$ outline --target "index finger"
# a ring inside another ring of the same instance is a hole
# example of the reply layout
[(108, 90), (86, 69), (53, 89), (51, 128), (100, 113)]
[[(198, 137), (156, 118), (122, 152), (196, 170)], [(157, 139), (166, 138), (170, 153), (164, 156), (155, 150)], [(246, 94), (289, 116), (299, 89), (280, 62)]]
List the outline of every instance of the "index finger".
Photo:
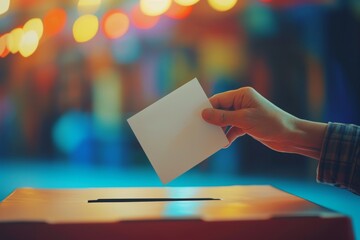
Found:
[(213, 108), (218, 109), (230, 110), (233, 109), (236, 96), (238, 91), (236, 90), (232, 90), (217, 94), (216, 94), (209, 98), (210, 103), (212, 104)]

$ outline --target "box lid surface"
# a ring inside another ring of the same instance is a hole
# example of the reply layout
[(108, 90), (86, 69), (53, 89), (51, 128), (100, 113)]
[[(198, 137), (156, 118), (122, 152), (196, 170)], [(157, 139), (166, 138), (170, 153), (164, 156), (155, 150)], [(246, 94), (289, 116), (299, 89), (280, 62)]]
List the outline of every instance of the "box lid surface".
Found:
[[(279, 217), (336, 217), (342, 215), (295, 196), (282, 191), (271, 186), (228, 186), (224, 187), (186, 187), (142, 188), (105, 188), (83, 189), (43, 189), (23, 188), (17, 189), (0, 204), (0, 222), (35, 222), (58, 223), (70, 223), (113, 222), (133, 220), (193, 219), (207, 221), (261, 220)], [(148, 199), (161, 198), (170, 201), (128, 202), (89, 203), (88, 200), (104, 199), (130, 199)], [(193, 200), (179, 201), (173, 201), (180, 198), (193, 198)], [(211, 198), (220, 200), (196, 200), (196, 198)]]

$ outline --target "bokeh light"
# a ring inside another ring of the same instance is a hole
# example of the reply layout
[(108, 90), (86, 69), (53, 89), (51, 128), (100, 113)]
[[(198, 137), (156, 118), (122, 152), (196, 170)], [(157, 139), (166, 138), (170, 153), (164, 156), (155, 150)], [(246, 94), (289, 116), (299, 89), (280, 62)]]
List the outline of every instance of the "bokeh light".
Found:
[(9, 9), (10, 4), (10, 0), (1, 0), (0, 3), (0, 15), (6, 13)]
[(9, 34), (7, 33), (2, 36), (1, 35), (0, 42), (0, 57), (4, 58), (5, 57), (10, 53), (9, 49), (7, 47), (7, 38)]
[(243, 19), (241, 20), (243, 25), (244, 25), (249, 33), (250, 34), (254, 36), (260, 36), (264, 37), (265, 36), (269, 36), (275, 34), (277, 30), (277, 26), (276, 21), (274, 17), (273, 12), (269, 6), (262, 4), (252, 4), (245, 8), (243, 15), (242, 14)]
[(88, 13), (86, 14), (95, 13), (97, 11), (101, 3), (101, 0), (79, 0), (78, 3), (78, 9), (80, 13)]
[(24, 57), (28, 57), (32, 55), (36, 50), (38, 46), (39, 41), (39, 37), (37, 32), (32, 30), (30, 31), (24, 32), (20, 41), (19, 48), (19, 53)]
[(175, 2), (173, 2), (170, 7), (168, 11), (166, 13), (167, 16), (172, 18), (175, 19), (183, 19), (190, 15), (190, 14), (192, 11), (193, 7), (191, 6), (186, 6), (180, 5)]
[(14, 28), (10, 33), (7, 38), (7, 48), (8, 48), (10, 52), (14, 54), (18, 52), (19, 48), (20, 41), (24, 32), (22, 28)]
[(191, 6), (199, 2), (199, 0), (175, 0), (176, 3), (183, 6)]
[(237, 1), (238, 0), (208, 0), (209, 5), (213, 8), (218, 11), (227, 11), (231, 9), (236, 5)]
[(5, 49), (1, 55), (0, 56), (1, 58), (5, 58), (10, 52), (6, 47)]
[(131, 14), (131, 18), (132, 22), (137, 28), (144, 29), (149, 29), (155, 26), (159, 21), (160, 17), (158, 16), (148, 16), (143, 13), (138, 5), (137, 5), (132, 9)]
[(6, 40), (6, 36), (8, 35), (4, 35), (0, 37), (0, 56), (1, 56), (7, 47), (6, 44), (7, 46)]
[(102, 23), (103, 30), (105, 34), (108, 38), (113, 39), (118, 38), (122, 36), (128, 31), (130, 23), (130, 21), (127, 15), (126, 15), (122, 12), (118, 10), (112, 10), (114, 11), (109, 11), (103, 18), (103, 25)]
[(71, 154), (78, 148), (82, 145), (81, 144), (91, 137), (91, 122), (90, 117), (86, 114), (81, 112), (75, 111), (70, 111), (61, 116), (55, 124), (52, 134), (53, 139), (55, 144), (58, 149), (65, 153)]
[(121, 112), (122, 98), (122, 84), (121, 77), (118, 72), (114, 69), (102, 69), (94, 75), (93, 90), (93, 112), (95, 133), (97, 137), (101, 140), (109, 141), (114, 140), (118, 137), (119, 132), (121, 129), (121, 120), (122, 116)]
[(170, 0), (140, 0), (140, 8), (142, 12), (146, 15), (151, 16), (159, 16), (167, 11), (170, 7), (172, 1)]
[(46, 13), (43, 19), (44, 31), (46, 36), (52, 36), (57, 34), (62, 31), (65, 26), (67, 19), (67, 15), (65, 10), (61, 8), (54, 8)]
[(42, 20), (39, 18), (34, 18), (27, 21), (23, 27), (24, 32), (33, 31), (35, 31), (37, 34), (39, 40), (42, 37), (44, 28)]
[(76, 42), (86, 42), (92, 39), (96, 34), (98, 30), (99, 26), (98, 18), (94, 15), (87, 14), (80, 17), (74, 22), (73, 29), (73, 35)]
[(133, 63), (138, 60), (141, 54), (141, 44), (138, 36), (134, 35), (135, 34), (128, 33), (123, 37), (115, 40), (112, 44), (112, 53), (117, 63), (124, 64), (129, 64)]

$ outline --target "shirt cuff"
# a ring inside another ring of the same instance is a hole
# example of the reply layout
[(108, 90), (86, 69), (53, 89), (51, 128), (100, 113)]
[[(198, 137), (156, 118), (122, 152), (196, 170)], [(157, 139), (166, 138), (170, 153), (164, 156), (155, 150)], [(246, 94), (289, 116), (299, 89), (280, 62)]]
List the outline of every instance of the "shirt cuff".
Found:
[(359, 158), (360, 154), (360, 127), (355, 125), (349, 124), (333, 123), (329, 122), (326, 130), (317, 172), (317, 182), (324, 183), (347, 189), (360, 195), (360, 162)]

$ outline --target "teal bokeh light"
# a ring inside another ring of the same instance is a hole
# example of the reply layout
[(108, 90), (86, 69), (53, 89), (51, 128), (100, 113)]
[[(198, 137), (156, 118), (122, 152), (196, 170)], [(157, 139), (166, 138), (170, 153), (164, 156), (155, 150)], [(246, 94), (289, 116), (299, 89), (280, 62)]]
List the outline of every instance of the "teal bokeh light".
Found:
[(133, 63), (138, 60), (141, 54), (142, 49), (141, 48), (141, 44), (139, 38), (133, 33), (127, 33), (126, 35), (120, 38), (113, 41), (112, 44), (112, 53), (114, 58), (117, 63), (122, 64), (129, 64)]
[(263, 37), (270, 36), (276, 33), (277, 29), (277, 25), (275, 17), (273, 12), (271, 8), (267, 5), (256, 2), (248, 5), (242, 14), (241, 20), (249, 33), (250, 34), (257, 37)]
[(62, 152), (66, 154), (70, 154), (77, 150), (84, 142), (88, 141), (91, 137), (91, 118), (85, 113), (80, 112), (76, 111), (71, 111), (66, 113), (62, 116), (59, 119), (55, 124), (53, 130), (53, 134), (52, 134), (54, 142), (57, 148)]

